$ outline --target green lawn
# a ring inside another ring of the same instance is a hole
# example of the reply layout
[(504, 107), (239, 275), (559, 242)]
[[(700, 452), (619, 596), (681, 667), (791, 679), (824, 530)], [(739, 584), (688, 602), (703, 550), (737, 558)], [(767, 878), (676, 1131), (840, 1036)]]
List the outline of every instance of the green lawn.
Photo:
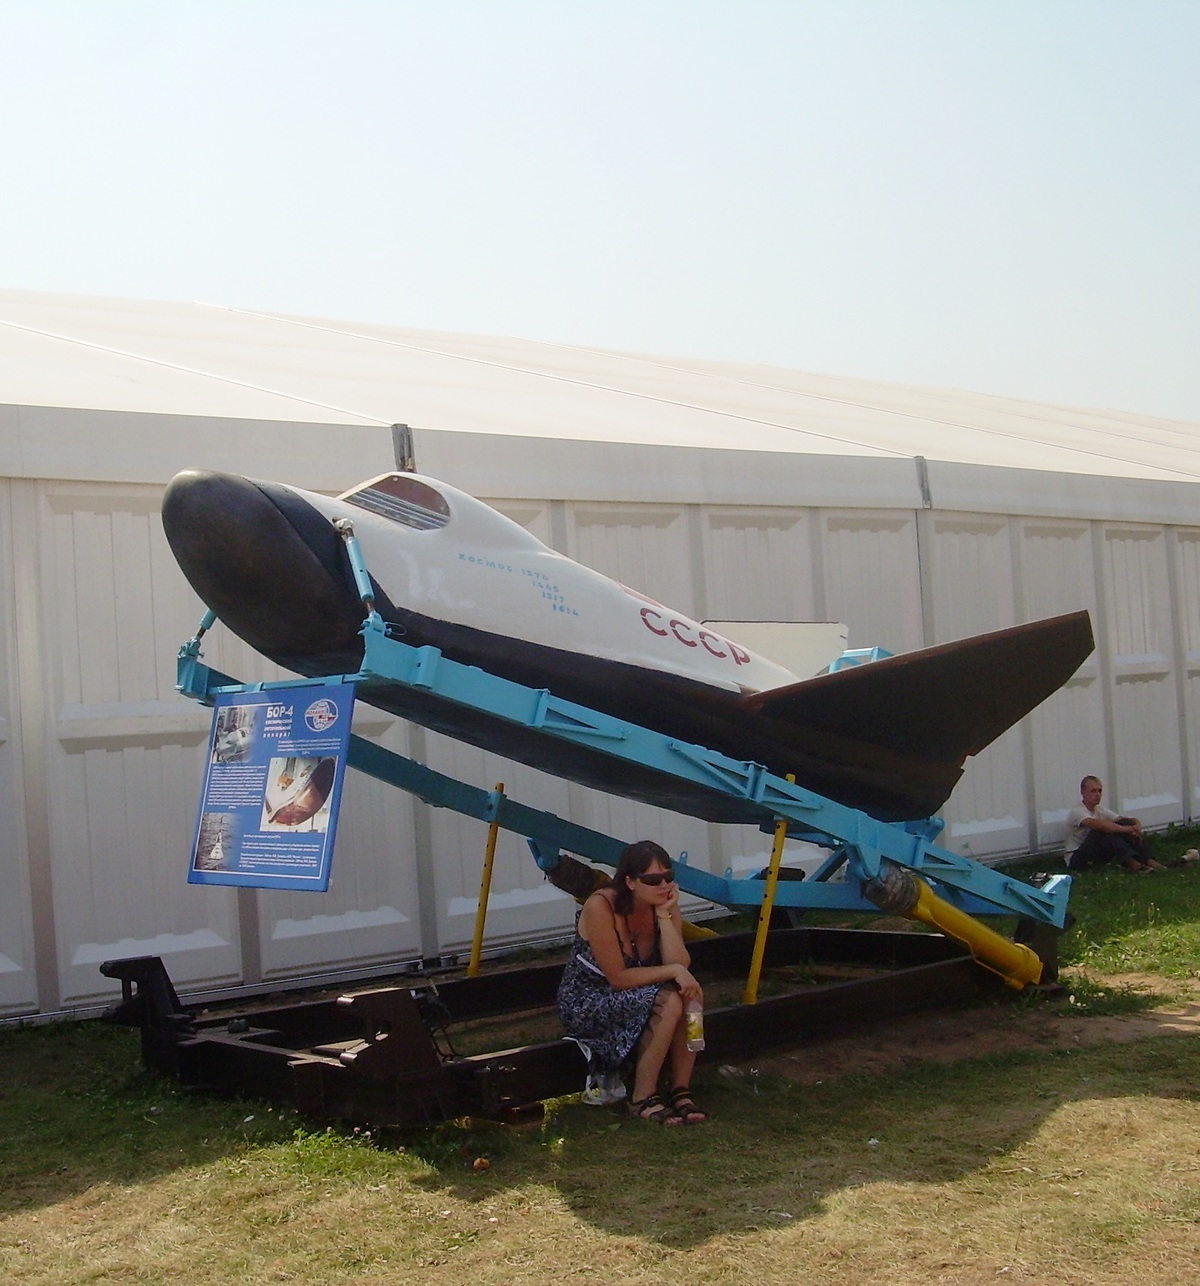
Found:
[[(667, 1131), (568, 1099), (552, 1103), (545, 1122), (517, 1129), (465, 1121), (407, 1134), (326, 1127), (265, 1104), (189, 1095), (140, 1068), (136, 1033), (93, 1022), (0, 1030), (0, 1281), (56, 1286), (84, 1283), (379, 1282), (547, 1282), (568, 1278), (646, 1282), (1118, 1282), (1191, 1280), (1200, 1245), (1200, 1038), (1169, 1032), (1122, 1043), (1055, 1041), (946, 1064), (929, 1061), (874, 1075), (846, 1075), (813, 1085), (703, 1066), (697, 1085), (714, 1118), (707, 1126)], [(1066, 1014), (1078, 1032), (1105, 1015), (1200, 993), (1200, 869), (1191, 866), (1144, 878), (1100, 870), (1077, 879), (1072, 904), (1077, 923), (1061, 944), (1069, 997), (1024, 995), (993, 1011), (1004, 1030)]]

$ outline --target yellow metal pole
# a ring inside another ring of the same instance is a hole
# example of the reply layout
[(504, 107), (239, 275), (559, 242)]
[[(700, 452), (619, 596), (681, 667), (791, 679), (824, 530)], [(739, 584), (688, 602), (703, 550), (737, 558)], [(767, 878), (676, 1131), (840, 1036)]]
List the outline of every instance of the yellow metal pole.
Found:
[[(784, 844), (787, 834), (788, 824), (786, 818), (779, 818), (776, 823), (772, 853), (767, 872), (763, 901), (761, 906), (750, 970), (742, 999), (744, 1004), (756, 1004), (758, 997), (758, 989), (765, 950), (766, 938), (773, 909)], [(794, 783), (795, 776), (789, 773), (787, 780)]]
[(1010, 941), (936, 895), (924, 880), (914, 877), (918, 890), (918, 899), (909, 916), (942, 931), (967, 946), (977, 961), (999, 975), (1007, 985), (1017, 990), (1040, 981), (1043, 968), (1042, 961), (1028, 946)]
[[(490, 823), (482, 873), (471, 954), (467, 972), (468, 977), (477, 977), (480, 972), (480, 964), (485, 928), (497, 837), (500, 830), (498, 818)], [(502, 782), (496, 785), (494, 793), (502, 797), (505, 788)]]

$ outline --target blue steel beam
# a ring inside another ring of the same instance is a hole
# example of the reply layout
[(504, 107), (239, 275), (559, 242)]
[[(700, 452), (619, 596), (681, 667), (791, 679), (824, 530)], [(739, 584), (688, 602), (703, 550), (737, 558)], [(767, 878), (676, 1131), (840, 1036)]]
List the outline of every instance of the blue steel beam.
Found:
[(931, 826), (885, 823), (772, 774), (761, 765), (734, 759), (704, 747), (686, 743), (564, 700), (544, 689), (533, 689), (448, 660), (436, 648), (413, 648), (389, 637), (369, 620), (362, 630), (365, 646), (362, 674), (366, 683), (406, 682), (471, 707), (694, 783), (736, 803), (729, 820), (744, 820), (748, 811), (766, 825), (783, 816), (801, 832), (824, 835), (828, 847), (846, 844), (854, 873), (863, 880), (876, 877), (885, 858), (947, 888), (990, 904), (989, 911), (1030, 917), (1063, 927), (1071, 881), (1058, 881), (1039, 889), (932, 844)]
[[(557, 863), (560, 852), (571, 853), (614, 868), (627, 841), (616, 839), (499, 794), (463, 782), (352, 733), (348, 757), (349, 766), (414, 795), (433, 806), (443, 807), (487, 823), (493, 822), (533, 842), (540, 866), (547, 870)], [(722, 905), (755, 907), (761, 904), (763, 888), (762, 880), (721, 878), (689, 866), (685, 859), (675, 862), (681, 891)], [(309, 684), (313, 680), (282, 680), (259, 684), (243, 684), (190, 658), (185, 671), (181, 670), (180, 691), (208, 706), (218, 694), (270, 690)], [(775, 905), (800, 908), (818, 905), (825, 908), (874, 912), (878, 910), (850, 885), (832, 884), (814, 890), (815, 898), (801, 896), (799, 884), (788, 884), (780, 887)], [(353, 681), (353, 676), (336, 676), (323, 682)]]
[[(1039, 889), (933, 845), (941, 824), (935, 821), (901, 824), (884, 823), (769, 773), (762, 765), (733, 759), (706, 748), (679, 741), (554, 696), (449, 660), (436, 647), (415, 648), (391, 637), (373, 612), (363, 626), (364, 660), (359, 672), (320, 679), (362, 686), (402, 683), (566, 741), (581, 744), (699, 785), (732, 802), (730, 821), (756, 820), (765, 827), (781, 817), (789, 821), (789, 833), (846, 853), (849, 878), (843, 882), (807, 881), (781, 886), (775, 900), (779, 906), (875, 910), (858, 892), (862, 882), (877, 876), (885, 858), (934, 881), (948, 901), (973, 914), (1015, 913), (1063, 927), (1069, 894), (1070, 877), (1055, 879)], [(354, 737), (350, 764), (442, 806), (490, 821), (479, 809), (477, 797), (488, 793), (452, 780), (393, 753)], [(546, 814), (504, 800), (500, 825), (525, 835), (543, 852), (563, 849), (613, 865), (619, 842)], [(182, 693), (207, 703), (220, 691), (259, 691), (306, 685), (318, 680), (307, 678), (242, 685), (201, 664), (199, 642), (206, 624), (179, 652), (177, 686)], [(761, 905), (763, 881), (739, 880), (681, 867), (681, 889), (731, 907)]]

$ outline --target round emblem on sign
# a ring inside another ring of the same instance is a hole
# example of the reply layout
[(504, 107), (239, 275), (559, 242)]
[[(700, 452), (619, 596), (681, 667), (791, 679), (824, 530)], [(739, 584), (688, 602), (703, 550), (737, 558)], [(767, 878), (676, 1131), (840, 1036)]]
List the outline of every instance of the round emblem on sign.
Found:
[(324, 732), (337, 721), (338, 713), (336, 705), (330, 700), (326, 698), (322, 698), (313, 702), (307, 709), (304, 716), (305, 722), (309, 729), (315, 732)]

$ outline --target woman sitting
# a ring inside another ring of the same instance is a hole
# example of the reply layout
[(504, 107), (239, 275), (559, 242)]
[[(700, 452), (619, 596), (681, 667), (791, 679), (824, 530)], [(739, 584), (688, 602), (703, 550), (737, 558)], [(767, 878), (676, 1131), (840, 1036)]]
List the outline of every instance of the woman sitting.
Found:
[[(708, 1115), (694, 1104), (689, 1089), (696, 1054), (687, 1048), (685, 1008), (703, 1006), (703, 990), (689, 970), (690, 956), (683, 942), (679, 897), (667, 852), (648, 839), (624, 849), (610, 885), (590, 895), (578, 916), (576, 934), (558, 993), (560, 1015), (566, 1034), (589, 1048), (594, 1069), (609, 1071), (621, 1068), (632, 1058), (634, 1066), (630, 1110), (640, 1119), (668, 1126), (704, 1122)], [(660, 1074), (669, 1061), (671, 1089), (665, 1099), (658, 1092)]]

